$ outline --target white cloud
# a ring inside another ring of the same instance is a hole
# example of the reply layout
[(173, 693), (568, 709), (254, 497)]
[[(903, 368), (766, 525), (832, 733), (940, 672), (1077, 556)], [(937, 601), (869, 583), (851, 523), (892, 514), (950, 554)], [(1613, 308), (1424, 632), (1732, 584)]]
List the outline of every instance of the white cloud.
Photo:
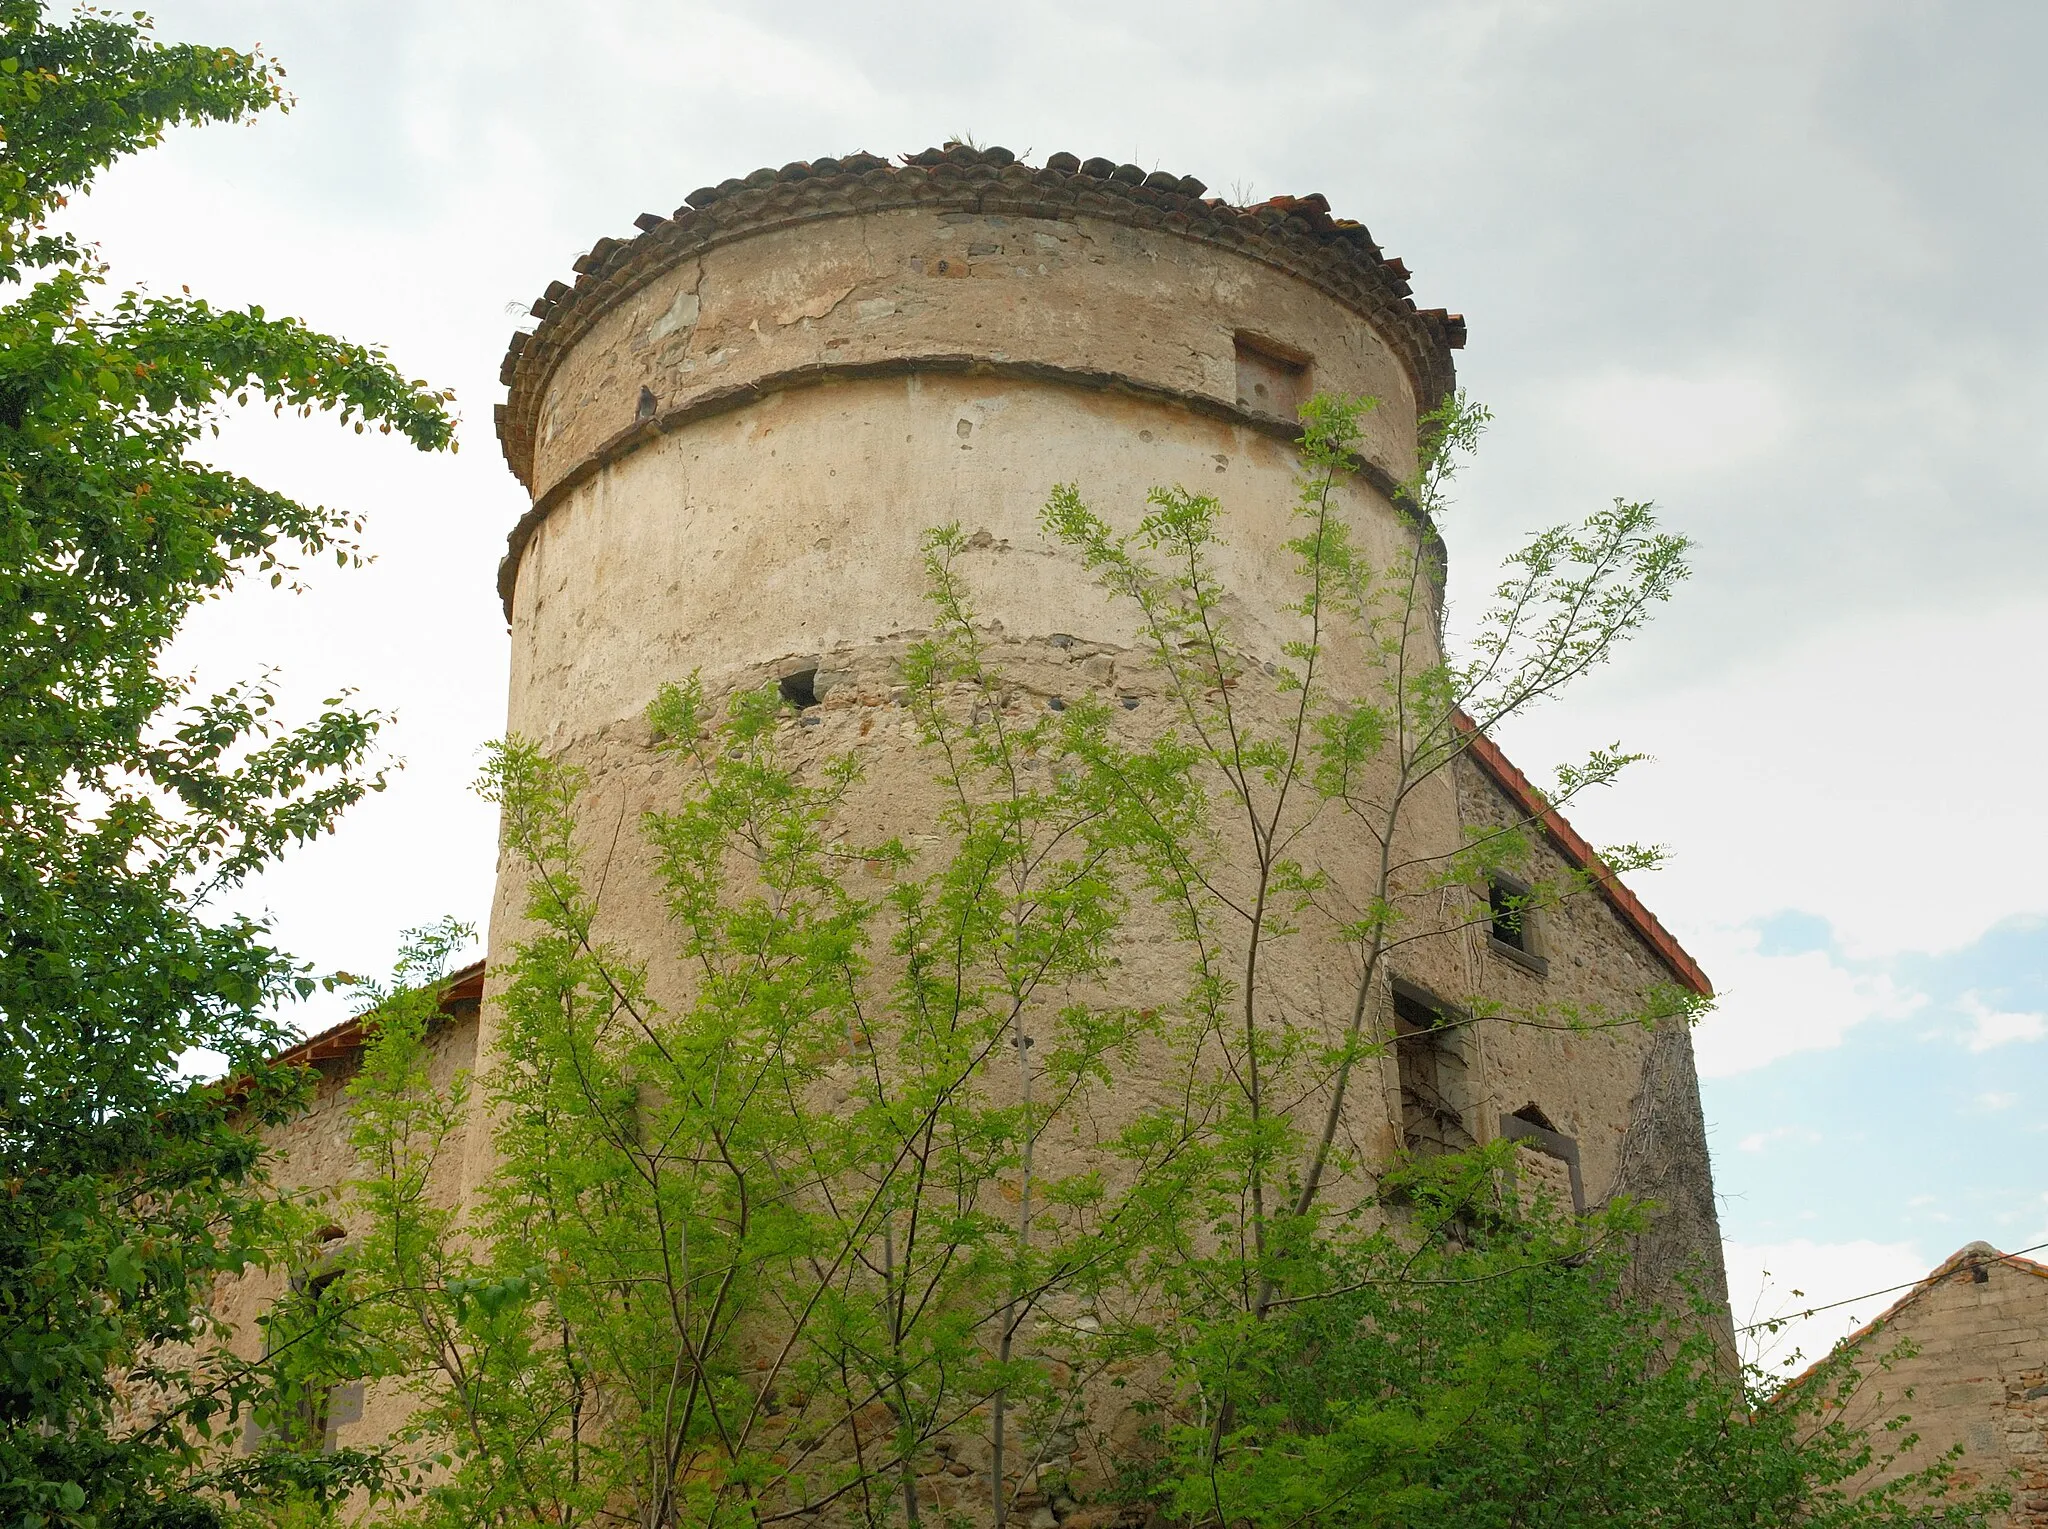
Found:
[[(1916, 1243), (1863, 1240), (1829, 1243), (1803, 1239), (1768, 1244), (1724, 1243), (1732, 1309), (1740, 1334), (1745, 1357), (1770, 1370), (1794, 1369), (1821, 1356), (1840, 1338), (1876, 1316), (1904, 1292), (1890, 1287), (1908, 1286), (1924, 1276), (1935, 1263)], [(1778, 1322), (1775, 1333), (1758, 1324)]]
[(879, 91), (841, 50), (817, 46), (814, 36), (781, 16), (767, 26), (738, 7), (637, 2), (596, 8), (564, 27), (555, 6), (530, 0), (490, 0), (488, 6), (471, 1), (423, 18), (422, 32), (445, 47), (452, 62), (477, 53), (477, 41), (491, 38), (490, 53), (468, 67), (478, 97), (465, 105), (508, 114), (529, 106), (505, 88), (553, 63), (563, 71), (559, 86), (565, 98), (597, 98), (609, 88), (614, 109), (644, 122), (663, 113), (662, 95), (797, 103), (815, 112), (874, 112), (881, 104)]
[(1812, 951), (1791, 955), (1764, 955), (1758, 949), (1760, 935), (1753, 929), (1717, 929), (1691, 939), (1690, 947), (1714, 980), (1719, 996), (1716, 1010), (1700, 1024), (1694, 1039), (1701, 1075), (1722, 1078), (1757, 1068), (1790, 1054), (1839, 1046), (1850, 1029), (1869, 1020), (1902, 1018), (1926, 1004), (1925, 995), (1899, 988), (1888, 975), (1851, 972), (1826, 952)]
[[(1851, 980), (1828, 972), (1826, 958), (1786, 957), (1759, 967), (1728, 926), (1789, 906), (1825, 916), (1845, 961), (1887, 961), (1906, 951), (1938, 953), (1966, 946), (2002, 920), (2043, 908), (2037, 868), (2011, 846), (2048, 839), (2048, 796), (2010, 791), (1991, 756), (1958, 752), (1956, 742), (1996, 719), (1997, 759), (2024, 759), (2048, 752), (2048, 708), (2015, 705), (2012, 698), (2031, 693), (2036, 656), (2048, 642), (2048, 598), (1965, 609), (1858, 617), (1692, 683), (1649, 686), (1623, 673), (1601, 676), (1567, 705), (1518, 722), (1503, 741), (1512, 757), (1533, 774), (1594, 744), (1617, 740), (1653, 755), (1615, 789), (1573, 805), (1573, 823), (1596, 842), (1652, 839), (1672, 846), (1671, 868), (1635, 887), (1700, 961), (1718, 988), (1753, 999), (1764, 986), (1784, 991), (1772, 1008), (1823, 1003), (1830, 987), (1843, 996), (1826, 1008), (1847, 1015)], [(1799, 1025), (1837, 1026), (1825, 1013), (1808, 1013)]]
[(1981, 1053), (2008, 1043), (2038, 1040), (2048, 1035), (2048, 1018), (2039, 1013), (1995, 1011), (1984, 1005), (1974, 992), (1964, 996), (1961, 1005), (1971, 1018), (1972, 1026), (1967, 1042), (1970, 1052)]
[(2011, 1108), (2019, 1102), (2019, 1094), (2008, 1092), (1992, 1091), (1979, 1094), (1976, 1099), (1980, 1107), (1988, 1111), (2000, 1111)]
[(1616, 371), (1562, 386), (1553, 398), (1563, 424), (1622, 473), (1658, 475), (1733, 467), (1762, 455), (1776, 445), (1792, 424), (1782, 391), (1768, 379), (1750, 376), (1689, 377)]

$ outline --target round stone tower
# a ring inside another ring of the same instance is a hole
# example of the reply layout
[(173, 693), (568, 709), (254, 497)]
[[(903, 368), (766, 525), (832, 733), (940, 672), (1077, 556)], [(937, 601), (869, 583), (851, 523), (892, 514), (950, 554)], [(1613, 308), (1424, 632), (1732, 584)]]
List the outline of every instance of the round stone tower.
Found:
[[(1113, 525), (1133, 525), (1155, 486), (1177, 484), (1219, 500), (1232, 641), (1256, 662), (1304, 635), (1295, 570), (1298, 408), (1314, 391), (1372, 398), (1355, 472), (1332, 489), (1367, 561), (1389, 567), (1416, 532), (1392, 497), (1415, 466), (1418, 419), (1451, 393), (1462, 319), (1412, 303), (1405, 269), (1317, 195), (1231, 207), (1192, 179), (1058, 153), (1035, 169), (1002, 150), (947, 146), (893, 164), (866, 154), (789, 165), (693, 192), (674, 216), (642, 215), (634, 239), (603, 239), (534, 305), (537, 328), (513, 337), (496, 424), (509, 464), (531, 495), (499, 574), (512, 645), (508, 730), (584, 768), (610, 892), (606, 934), (649, 956), (654, 982), (686, 980), (657, 954), (674, 943), (661, 890), (632, 859), (630, 819), (665, 803), (644, 710), (663, 685), (697, 674), (711, 696), (776, 681), (799, 707), (792, 746), (864, 756), (869, 838), (930, 838), (932, 765), (890, 692), (904, 647), (932, 627), (921, 545), (932, 527), (958, 525), (978, 622), (1001, 639), (1004, 680), (1053, 710), (1082, 689), (1122, 696), (1133, 729), (1169, 715), (1129, 617), (1039, 525), (1051, 489), (1069, 482)], [(1574, 1202), (1633, 1187), (1681, 1207), (1672, 1245), (1720, 1265), (1687, 1032), (1669, 1025), (1584, 1039), (1546, 1029), (1388, 1047), (1344, 1101), (1345, 1151), (1378, 1162), (1416, 1141), (1410, 1106), (1419, 1089), (1441, 1112), (1454, 1062), (1464, 1139), (1527, 1138), (1555, 1155)], [(1457, 932), (1415, 947), (1393, 979), (1416, 990), (1626, 1011), (1660, 981), (1707, 989), (1696, 968), (1624, 888), (1602, 886), (1512, 949), (1452, 909)], [(1543, 822), (1545, 875), (1599, 861), (1487, 744), (1415, 800), (1413, 833), (1436, 852), (1458, 845), (1466, 823)], [(1349, 1013), (1353, 975), (1303, 941), (1275, 980), (1275, 1004), (1296, 1015)], [(493, 968), (520, 936), (526, 874), (507, 859), (492, 922)], [(1135, 985), (1146, 961), (1177, 991), (1185, 961), (1156, 941), (1123, 966)], [(1366, 858), (1333, 816), (1327, 864)], [(488, 1164), (488, 1131), (469, 1139), (471, 1182)], [(1333, 645), (1327, 673), (1337, 689), (1347, 656)], [(488, 1003), (479, 1048), (493, 1050)]]
[[(888, 696), (896, 657), (931, 624), (920, 549), (928, 529), (956, 522), (965, 535), (978, 616), (1013, 645), (1009, 672), (1053, 698), (1064, 658), (1072, 690), (1142, 684), (1137, 632), (1076, 559), (1041, 534), (1039, 514), (1054, 484), (1073, 483), (1113, 522), (1133, 523), (1157, 484), (1209, 491), (1222, 503), (1233, 624), (1247, 649), (1272, 658), (1302, 632), (1292, 552), (1298, 406), (1314, 391), (1373, 396), (1358, 472), (1339, 485), (1350, 522), (1382, 567), (1410, 534), (1388, 498), (1414, 465), (1417, 420), (1450, 392), (1462, 319), (1412, 303), (1405, 268), (1315, 194), (1238, 208), (1206, 195), (1200, 181), (1061, 153), (1034, 169), (1004, 150), (951, 146), (893, 164), (866, 154), (789, 165), (693, 192), (673, 217), (644, 214), (632, 240), (601, 239), (578, 263), (575, 285), (551, 284), (506, 358), (497, 428), (510, 466), (532, 495), (499, 573), (512, 644), (508, 730), (589, 771), (588, 803), (609, 822), (657, 805), (644, 710), (662, 685), (698, 674), (711, 695), (779, 679), (817, 724)], [(868, 823), (881, 837), (922, 829), (930, 764), (886, 712), (845, 740), (826, 724), (817, 746), (858, 746), (903, 820)], [(672, 944), (659, 892), (624, 864), (612, 879), (610, 927), (650, 951)], [(517, 935), (525, 876), (508, 866), (493, 913), (493, 964)], [(1456, 842), (1456, 807), (1447, 790), (1428, 832)]]
[(809, 663), (830, 681), (838, 655), (927, 624), (917, 548), (928, 527), (954, 521), (1005, 567), (984, 589), (984, 612), (1014, 634), (1108, 636), (1109, 608), (1073, 560), (1051, 556), (1036, 521), (1051, 485), (1074, 480), (1098, 504), (1138, 506), (1154, 484), (1210, 488), (1228, 505), (1241, 590), (1280, 589), (1285, 565), (1265, 566), (1289, 532), (1296, 406), (1314, 390), (1373, 395), (1360, 495), (1384, 494), (1412, 465), (1417, 417), (1450, 391), (1463, 320), (1413, 304), (1404, 268), (1317, 195), (1233, 208), (1191, 179), (1057, 153), (1035, 169), (1002, 150), (952, 146), (893, 165), (868, 154), (794, 164), (694, 192), (672, 218), (643, 214), (633, 240), (603, 239), (534, 305), (538, 328), (515, 336), (501, 375), (510, 392), (496, 419), (507, 460), (532, 497), (499, 574), (513, 642), (509, 729), (553, 748), (577, 749), (642, 709), (659, 684), (699, 669), (713, 689), (763, 670)]
[[(589, 772), (588, 803), (609, 823), (657, 805), (644, 709), (662, 685), (698, 674), (711, 695), (778, 679), (821, 728), (816, 745), (859, 748), (899, 819), (865, 824), (881, 837), (928, 828), (919, 788), (931, 778), (908, 725), (872, 712), (843, 740), (834, 724), (857, 701), (887, 703), (895, 658), (932, 623), (920, 553), (928, 529), (959, 524), (979, 617), (1011, 643), (1027, 689), (1143, 687), (1136, 631), (1078, 561), (1041, 534), (1039, 514), (1054, 484), (1073, 483), (1113, 522), (1134, 522), (1157, 484), (1212, 492), (1222, 505), (1233, 624), (1246, 649), (1272, 658), (1302, 632), (1293, 564), (1297, 407), (1315, 391), (1372, 396), (1357, 472), (1340, 483), (1349, 521), (1383, 567), (1411, 534), (1388, 498), (1414, 465), (1417, 420), (1450, 392), (1462, 319), (1412, 303), (1405, 268), (1315, 194), (1236, 207), (1206, 195), (1200, 181), (1061, 153), (1032, 168), (1004, 150), (950, 146), (891, 163), (867, 154), (789, 165), (693, 192), (674, 216), (642, 215), (632, 240), (602, 239), (533, 306), (538, 327), (513, 337), (496, 424), (510, 466), (532, 495), (499, 573), (512, 644), (508, 730)], [(672, 944), (659, 891), (623, 863), (611, 882), (611, 928), (650, 951)], [(517, 936), (525, 875), (507, 865), (493, 914), (493, 965)], [(1429, 833), (1456, 842), (1456, 805), (1446, 789)]]

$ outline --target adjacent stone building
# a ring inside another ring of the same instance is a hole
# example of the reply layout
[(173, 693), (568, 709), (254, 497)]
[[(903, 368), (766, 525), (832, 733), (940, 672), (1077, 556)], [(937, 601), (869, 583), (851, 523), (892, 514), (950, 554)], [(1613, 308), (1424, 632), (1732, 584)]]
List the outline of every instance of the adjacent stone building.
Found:
[[(308, 1276), (315, 1281), (344, 1274), (351, 1246), (344, 1186), (364, 1173), (351, 1142), (353, 1125), (346, 1088), (360, 1068), (365, 1040), (364, 1021), (353, 1019), (304, 1040), (281, 1058), (312, 1070), (312, 1097), (307, 1110), (288, 1126), (272, 1132), (274, 1182), (280, 1190), (322, 1197), (333, 1220), (316, 1232), (321, 1246)], [(359, 1380), (342, 1383), (297, 1421), (304, 1442), (326, 1447), (382, 1441), (396, 1433), (406, 1420), (407, 1399), (392, 1388), (371, 1396)], [(442, 989), (439, 1018), (427, 1034), (430, 1078), (437, 1089), (448, 1090), (461, 1075), (475, 1072), (485, 968), (480, 960), (450, 975)], [(265, 1346), (258, 1318), (285, 1293), (290, 1277), (283, 1269), (249, 1274), (226, 1288), (219, 1308), (252, 1358)], [(430, 1194), (440, 1206), (455, 1207), (463, 1194), (462, 1157), (454, 1153), (436, 1162)], [(245, 1447), (258, 1441), (258, 1424), (248, 1417), (240, 1438)]]
[[(660, 686), (696, 671), (712, 694), (778, 681), (793, 704), (792, 748), (861, 753), (877, 828), (921, 828), (916, 782), (930, 777), (893, 695), (896, 661), (928, 623), (919, 542), (929, 526), (958, 522), (985, 621), (1024, 706), (1089, 688), (1122, 697), (1137, 727), (1164, 711), (1131, 622), (1038, 526), (1051, 485), (1076, 481), (1105, 514), (1134, 516), (1155, 484), (1197, 485), (1223, 502), (1235, 626), (1248, 649), (1276, 654), (1299, 633), (1289, 581), (1297, 406), (1315, 390), (1376, 396), (1356, 476), (1337, 489), (1371, 556), (1390, 558), (1411, 533), (1391, 497), (1415, 464), (1417, 420), (1451, 393), (1463, 320), (1413, 303), (1406, 269), (1316, 195), (1231, 207), (1192, 179), (1058, 153), (1032, 168), (1002, 150), (950, 146), (893, 164), (865, 154), (784, 166), (695, 192), (674, 216), (643, 215), (635, 238), (603, 239), (533, 306), (538, 327), (514, 337), (496, 422), (509, 466), (531, 496), (499, 575), (512, 646), (508, 728), (588, 771), (588, 798), (623, 816), (657, 804), (658, 781), (643, 711)], [(1534, 816), (1543, 826), (1536, 877), (1567, 868), (1594, 872), (1599, 889), (1529, 919), (1449, 920), (1443, 938), (1411, 949), (1384, 992), (1379, 1086), (1355, 1090), (1346, 1138), (1365, 1162), (1406, 1149), (1516, 1137), (1569, 1200), (1586, 1207), (1626, 1190), (1663, 1207), (1639, 1263), (1659, 1283), (1689, 1264), (1721, 1281), (1718, 1228), (1689, 1036), (1683, 1024), (1581, 1033), (1490, 1024), (1436, 1029), (1446, 1003), (1496, 999), (1512, 1008), (1630, 1011), (1659, 985), (1711, 992), (1698, 966), (1488, 740), (1478, 738), (1418, 810), (1416, 833), (1442, 851), (1475, 827)], [(334, 1183), (347, 1172), (333, 1115), (360, 1034), (345, 1025), (297, 1053), (322, 1070), (320, 1105), (282, 1139), (287, 1183)], [(667, 940), (665, 906), (643, 862), (623, 850), (612, 876), (613, 937), (653, 949)], [(494, 1055), (490, 976), (467, 972), (436, 1044), (451, 1069)], [(490, 956), (499, 962), (521, 934), (522, 877), (508, 865), (492, 916)], [(324, 1424), (344, 1443), (392, 1426), (376, 1398), (335, 1408)], [(461, 1195), (491, 1171), (490, 1133), (477, 1122), (446, 1192)], [(1307, 966), (1288, 977), (1311, 1004), (1331, 976)]]
[(1847, 1351), (1864, 1377), (1852, 1404), (1859, 1424), (1874, 1425), (1903, 1413), (1919, 1442), (1894, 1465), (1891, 1475), (1924, 1468), (1960, 1445), (1962, 1483), (2006, 1487), (2014, 1494), (2006, 1529), (2048, 1529), (2048, 1265), (2007, 1254), (1980, 1240), (1957, 1251), (1876, 1319), (1842, 1341), (1837, 1351)]

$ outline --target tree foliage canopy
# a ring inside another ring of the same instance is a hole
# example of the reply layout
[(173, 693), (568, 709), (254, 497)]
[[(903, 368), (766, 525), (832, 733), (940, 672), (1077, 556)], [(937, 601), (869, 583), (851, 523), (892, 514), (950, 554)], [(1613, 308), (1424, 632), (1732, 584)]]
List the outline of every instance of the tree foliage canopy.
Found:
[(1207, 1428), (1180, 1423), (1167, 1429), (1166, 1449), (1144, 1472), (1155, 1496), (1187, 1524), (1267, 1529), (1346, 1525), (1361, 1529), (1575, 1529), (1591, 1525), (1656, 1525), (1703, 1529), (1936, 1529), (1978, 1524), (2004, 1493), (1957, 1491), (1949, 1457), (1908, 1469), (1899, 1464), (1917, 1442), (1902, 1417), (1852, 1424), (1849, 1405), (1867, 1381), (1844, 1357), (1828, 1360), (1797, 1389), (1775, 1395), (1762, 1372), (1735, 1364), (1725, 1349), (1725, 1306), (1686, 1288), (1653, 1297), (1633, 1287), (1628, 1260), (1645, 1208), (1618, 1203), (1581, 1218), (1516, 1182), (1511, 1145), (1411, 1164), (1382, 1185), (1405, 1209), (1403, 1230), (1319, 1241), (1296, 1267), (1296, 1284), (1263, 1322), (1244, 1317), (1208, 1325), (1186, 1359), (1210, 1395), (1235, 1400), (1235, 1424), (1217, 1449)]
[[(212, 1424), (253, 1386), (211, 1341), (205, 1304), (214, 1277), (267, 1255), (251, 1124), (290, 1106), (299, 1083), (262, 1063), (280, 1033), (265, 1011), (309, 982), (255, 921), (210, 915), (209, 900), (328, 826), (380, 778), (368, 760), (380, 718), (334, 697), (313, 723), (288, 728), (264, 678), (204, 696), (164, 669), (165, 650), (192, 609), (254, 574), (282, 583), (298, 558), (356, 559), (357, 522), (342, 511), (304, 504), (204, 461), (196, 452), (228, 406), (254, 400), (398, 433), (424, 450), (453, 446), (448, 396), (402, 376), (381, 353), (252, 309), (220, 310), (195, 297), (109, 291), (96, 254), (46, 221), (101, 170), (180, 123), (233, 122), (285, 101), (275, 64), (231, 49), (158, 43), (143, 17), (96, 10), (55, 21), (33, 0), (5, 0), (0, 11), (0, 747), (0, 1340), (0, 1516), (11, 1522), (125, 1523), (211, 1511), (174, 1490)], [(240, 1120), (179, 1070), (195, 1047), (223, 1054), (245, 1077)]]
[[(1213, 497), (1162, 486), (1139, 512), (1097, 513), (1073, 486), (1054, 489), (1043, 525), (1134, 616), (1148, 715), (1088, 686), (1042, 698), (1016, 665), (1038, 661), (980, 617), (959, 527), (926, 535), (930, 633), (906, 645), (892, 674), (895, 727), (926, 767), (875, 807), (859, 751), (882, 706), (823, 744), (773, 686), (716, 697), (694, 677), (655, 698), (641, 859), (670, 940), (605, 910), (625, 879), (619, 816), (590, 820), (591, 774), (516, 737), (496, 747), (484, 784), (527, 892), (522, 923), (498, 956), (484, 1069), (452, 1080), (432, 1038), (433, 972), (404, 970), (351, 1087), (359, 1174), (341, 1192), (350, 1288), (313, 1371), (366, 1377), (409, 1401), (412, 1480), (382, 1511), (416, 1526), (1038, 1523), (1051, 1508), (1220, 1529), (1352, 1525), (1903, 1525), (1946, 1485), (1943, 1468), (1861, 1499), (1875, 1449), (1816, 1404), (1755, 1411), (1709, 1306), (1669, 1313), (1629, 1293), (1624, 1275), (1649, 1213), (1620, 1192), (1585, 1215), (1560, 1212), (1519, 1176), (1513, 1143), (1390, 1163), (1359, 1147), (1381, 1108), (1364, 1086), (1390, 1048), (1387, 967), (1491, 921), (1488, 873), (1515, 870), (1523, 911), (1591, 894), (1599, 869), (1538, 872), (1533, 818), (1419, 833), (1413, 824), (1474, 736), (1603, 663), (1684, 577), (1686, 544), (1630, 502), (1537, 537), (1515, 557), (1468, 655), (1442, 656), (1434, 517), (1486, 416), (1459, 399), (1431, 421), (1425, 462), (1392, 516), (1348, 487), (1364, 402), (1317, 398), (1306, 409), (1292, 553), (1299, 636), (1265, 658), (1229, 580), (1223, 508)], [(1506, 1008), (1473, 995), (1464, 1021), (1609, 1036), (1688, 1023), (1698, 1005), (1659, 988), (1628, 1009)], [(491, 1123), (494, 1171), (459, 1198), (441, 1181), (473, 1121)], [(1630, 757), (1607, 749), (1560, 773), (1555, 803), (1613, 779)], [(1322, 1008), (1288, 986), (1288, 953), (1337, 974)], [(1978, 1504), (1935, 1504), (1929, 1522), (1962, 1522)], [(1622, 847), (1612, 866), (1654, 864), (1656, 851)]]

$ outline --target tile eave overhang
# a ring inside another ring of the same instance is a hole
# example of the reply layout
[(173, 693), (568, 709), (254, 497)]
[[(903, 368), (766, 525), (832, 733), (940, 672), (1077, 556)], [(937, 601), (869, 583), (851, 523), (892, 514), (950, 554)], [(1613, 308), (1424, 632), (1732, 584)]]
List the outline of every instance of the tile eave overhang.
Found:
[[(278, 1055), (274, 1061), (287, 1065), (311, 1065), (321, 1061), (347, 1057), (361, 1049), (366, 1039), (365, 1027), (373, 1013), (359, 1015), (303, 1040)], [(459, 1004), (481, 1001), (485, 977), (485, 961), (479, 960), (457, 970), (445, 978), (440, 1000), (444, 1012)]]
[(1713, 986), (1698, 964), (1642, 902), (1603, 861), (1596, 850), (1546, 801), (1525, 776), (1462, 710), (1456, 714), (1457, 725), (1465, 737), (1467, 754), (1520, 809), (1541, 826), (1547, 837), (1568, 862), (1593, 878), (1600, 893), (1627, 925), (1660, 958), (1682, 985), (1702, 997), (1713, 997)]

